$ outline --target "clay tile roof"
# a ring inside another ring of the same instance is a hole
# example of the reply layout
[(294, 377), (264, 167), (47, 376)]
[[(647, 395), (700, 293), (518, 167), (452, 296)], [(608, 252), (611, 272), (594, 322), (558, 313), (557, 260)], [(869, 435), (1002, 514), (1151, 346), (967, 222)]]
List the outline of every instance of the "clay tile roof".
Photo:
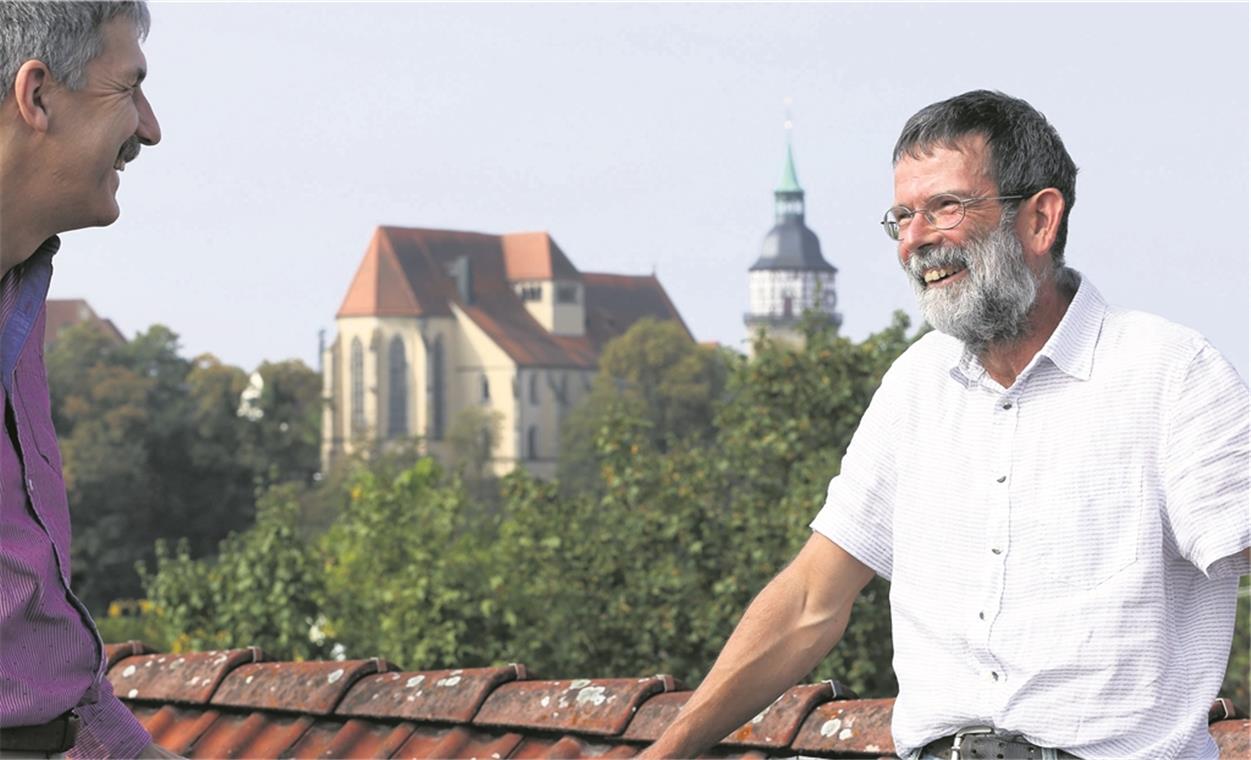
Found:
[(585, 273), (584, 280), (586, 311), (586, 335), (597, 351), (609, 340), (622, 334), (635, 322), (644, 317), (677, 321), (689, 335), (689, 330), (655, 275), (638, 276), (596, 273)]
[(45, 346), (54, 342), (63, 330), (80, 322), (91, 322), (107, 337), (119, 344), (127, 342), (124, 336), (111, 320), (99, 317), (84, 299), (48, 299), (46, 303)]
[(503, 255), (507, 279), (511, 281), (557, 279), (563, 280), (580, 279), (581, 275), (547, 232), (508, 233), (501, 237)]
[[(655, 276), (581, 275), (546, 232), (522, 233), (499, 236), (480, 233), (382, 226), (377, 229), (339, 310), (337, 317), (368, 316), (426, 317), (451, 316), (454, 308), (463, 312), (519, 365), (593, 369), (603, 343), (622, 334), (643, 316), (681, 321), (680, 316)], [(585, 284), (586, 330), (585, 336), (559, 336), (549, 333), (530, 314), (510, 284), (517, 279), (583, 279)], [(463, 298), (448, 270), (460, 259), (469, 260), (471, 292)]]
[[(108, 676), (115, 690), (160, 746), (192, 758), (246, 757), (251, 758), (422, 758), (633, 757), (662, 732), (691, 694), (667, 676), (633, 679), (528, 681), (524, 666), (394, 673), (384, 661), (302, 662), (254, 662), (262, 655), (254, 649), (172, 655), (150, 654), (141, 643), (106, 646), (110, 659)], [(893, 699), (857, 699), (836, 682), (796, 686), (714, 748), (709, 757), (757, 758), (801, 755), (834, 758), (892, 757), (894, 748), (889, 729)], [(1213, 704), (1211, 732), (1226, 760), (1251, 756), (1251, 721), (1236, 715), (1226, 699)], [(195, 676), (197, 684), (178, 686), (175, 676)]]

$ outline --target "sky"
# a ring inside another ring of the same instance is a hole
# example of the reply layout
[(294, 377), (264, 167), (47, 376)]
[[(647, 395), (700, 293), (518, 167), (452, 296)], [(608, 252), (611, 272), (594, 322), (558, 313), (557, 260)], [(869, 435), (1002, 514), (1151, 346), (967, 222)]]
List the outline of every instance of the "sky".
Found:
[(858, 340), (886, 326), (897, 308), (920, 320), (913, 296), (878, 220), (892, 201), (891, 149), (906, 118), (927, 104), (976, 88), (997, 89), (1029, 101), (1053, 122), (1080, 169), (1066, 257), (1112, 304), (1156, 313), (1200, 331), (1248, 378), (1248, 8), (1246, 4), (605, 4), (153, 3), (146, 89), (164, 136), (125, 170), (118, 193), (123, 216), (113, 226), (64, 234), (50, 297), (85, 298), (129, 336), (159, 322), (179, 333), (186, 356), (207, 352), (249, 370), (264, 360), (296, 358), (316, 367), (319, 329), (333, 339), (335, 315), (375, 227), (382, 224), (495, 233), (546, 230), (582, 272), (656, 273), (696, 339), (745, 348), (748, 272), (773, 221), (773, 191), (781, 177), (786, 144), (784, 99), (790, 98), (795, 161), (807, 198), (807, 219), (834, 267), (844, 334)]

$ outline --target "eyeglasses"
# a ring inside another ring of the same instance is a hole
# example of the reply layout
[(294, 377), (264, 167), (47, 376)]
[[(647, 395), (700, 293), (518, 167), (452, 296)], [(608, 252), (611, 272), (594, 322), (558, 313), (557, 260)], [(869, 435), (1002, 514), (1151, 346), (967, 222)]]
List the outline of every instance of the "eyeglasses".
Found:
[(933, 197), (927, 201), (924, 208), (915, 211), (904, 206), (896, 206), (887, 210), (881, 223), (887, 235), (894, 240), (898, 240), (917, 214), (921, 214), (933, 228), (939, 230), (949, 230), (958, 226), (965, 218), (968, 205), (984, 201), (998, 201), (1022, 199), (1029, 196), (1017, 195), (987, 197), (961, 198), (953, 194), (941, 194)]

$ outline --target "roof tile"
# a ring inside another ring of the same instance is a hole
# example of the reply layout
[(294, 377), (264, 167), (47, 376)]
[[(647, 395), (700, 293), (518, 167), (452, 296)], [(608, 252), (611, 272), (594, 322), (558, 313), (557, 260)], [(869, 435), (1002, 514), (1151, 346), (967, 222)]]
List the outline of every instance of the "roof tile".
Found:
[(283, 758), (313, 723), (314, 718), (306, 715), (282, 715), (257, 712), (249, 714), (236, 714), (224, 713), (212, 723), (202, 737), (190, 749), (186, 756), (192, 758)]
[(151, 736), (152, 740), (163, 747), (179, 754), (186, 754), (195, 743), (220, 716), (219, 710), (167, 705), (159, 706), (131, 704), (131, 710)]
[(107, 667), (111, 668), (119, 661), (125, 658), (153, 652), (156, 651), (141, 641), (132, 640), (124, 643), (116, 644), (105, 644), (104, 648), (107, 661)]
[(320, 716), (330, 715), (349, 688), (358, 680), (367, 675), (393, 669), (387, 662), (375, 658), (371, 660), (267, 663), (244, 665), (234, 670), (223, 680), (211, 701), (213, 705), (300, 712)]
[(384, 758), (393, 756), (412, 734), (416, 726), (412, 723), (391, 724), (358, 719), (351, 719), (344, 723), (332, 720), (319, 721), (309, 728), (291, 749), (289, 756), (295, 758)]
[(424, 672), (386, 673), (367, 677), (354, 684), (334, 713), (341, 716), (391, 718), (466, 723), (472, 719), (489, 694), (500, 684), (526, 678), (525, 666), (515, 664), (507, 667), (430, 671)]
[(673, 690), (676, 682), (669, 676), (656, 676), (639, 679), (567, 680), (506, 683), (496, 689), (486, 700), (473, 722), (478, 725), (492, 725), (555, 731), (575, 731), (582, 734), (616, 735), (622, 732), (644, 699), (655, 693)]
[(793, 687), (749, 721), (725, 738), (722, 743), (765, 748), (783, 748), (788, 747), (815, 706), (828, 701), (833, 697), (834, 691), (829, 683), (820, 683)]
[(795, 751), (828, 754), (853, 752), (871, 754), (890, 754), (895, 751), (890, 728), (894, 699), (875, 699), (871, 700), (837, 701), (822, 704), (812, 710), (790, 745)]
[(450, 728), (438, 728), (423, 726), (418, 728), (394, 756), (405, 758), (491, 758), (496, 760), (509, 757), (523, 738), (521, 734), (513, 732), (495, 733), (476, 731), (463, 725)]
[(1242, 758), (1251, 758), (1251, 720), (1244, 719), (1240, 720), (1223, 720), (1210, 726), (1211, 734), (1219, 749), (1221, 758), (1225, 759)]
[(260, 661), (265, 658), (258, 648), (190, 653), (181, 655), (163, 654), (150, 654), (128, 658), (125, 662), (110, 668), (108, 676), (116, 693), (132, 699), (195, 704), (207, 704), (226, 674), (242, 664)]

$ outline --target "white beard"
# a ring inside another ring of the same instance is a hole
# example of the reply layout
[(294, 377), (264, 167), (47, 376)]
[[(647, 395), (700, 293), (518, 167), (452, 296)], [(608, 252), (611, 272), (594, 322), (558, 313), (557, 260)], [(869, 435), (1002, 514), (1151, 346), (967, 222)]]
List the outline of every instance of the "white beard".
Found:
[[(979, 354), (992, 344), (1015, 340), (1027, 332), (1029, 315), (1037, 299), (1040, 282), (1026, 264), (1021, 244), (1014, 231), (1014, 214), (1005, 214), (999, 226), (981, 238), (963, 247), (946, 246), (921, 251), (911, 256), (905, 266), (916, 291), (920, 308), (927, 322), (935, 328), (964, 342), (973, 353)], [(923, 271), (934, 266), (967, 268), (963, 281), (928, 288), (923, 278)]]

